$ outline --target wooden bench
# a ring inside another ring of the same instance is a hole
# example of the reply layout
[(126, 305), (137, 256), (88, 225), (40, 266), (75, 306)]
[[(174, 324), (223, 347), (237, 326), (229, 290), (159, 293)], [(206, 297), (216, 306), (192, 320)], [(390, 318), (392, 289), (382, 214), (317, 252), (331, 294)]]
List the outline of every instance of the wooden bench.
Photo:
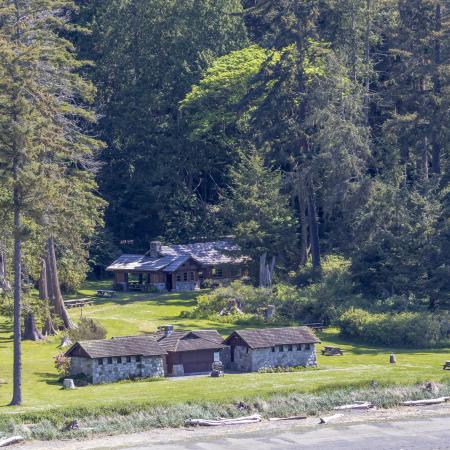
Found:
[(340, 355), (342, 356), (344, 354), (341, 348), (328, 346), (326, 346), (321, 350), (322, 355), (327, 356), (336, 356)]
[(302, 324), (301, 326), (309, 327), (310, 328), (314, 330), (320, 331), (321, 333), (325, 327), (324, 323), (322, 322), (320, 323), (316, 323)]
[(87, 298), (82, 298), (80, 299), (68, 300), (64, 301), (65, 306), (68, 308), (80, 307), (89, 306), (93, 304), (93, 302), (91, 299)]
[(115, 291), (109, 290), (97, 290), (96, 294), (98, 297), (109, 298), (113, 297), (115, 295)]
[(443, 366), (443, 369), (446, 370), (450, 370), (450, 361), (446, 361)]

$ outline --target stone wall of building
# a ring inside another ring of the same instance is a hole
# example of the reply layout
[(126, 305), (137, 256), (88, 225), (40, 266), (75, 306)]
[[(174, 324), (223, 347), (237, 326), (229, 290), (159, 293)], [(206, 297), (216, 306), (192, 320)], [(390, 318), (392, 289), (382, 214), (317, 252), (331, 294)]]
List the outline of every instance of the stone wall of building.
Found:
[(284, 367), (303, 366), (308, 367), (317, 365), (315, 345), (310, 344), (309, 350), (305, 344), (300, 345), (282, 346), (284, 351), (280, 351), (280, 346), (274, 347), (274, 352), (271, 348), (251, 349), (243, 346), (236, 346), (234, 352), (234, 362), (231, 362), (230, 354), (224, 353), (222, 357), (225, 365), (228, 369), (232, 370), (248, 372), (257, 371), (262, 368), (277, 367)]
[(84, 373), (92, 384), (107, 383), (126, 379), (135, 378), (164, 377), (164, 362), (162, 356), (154, 356), (142, 357), (140, 362), (135, 356), (129, 357), (130, 361), (126, 357), (110, 358), (93, 359), (76, 357), (71, 358), (71, 366), (70, 375), (75, 376)]
[(178, 291), (193, 291), (199, 289), (199, 282), (197, 281), (176, 281), (175, 289), (173, 290)]
[[(317, 366), (315, 345), (310, 344), (308, 350), (305, 344), (288, 346), (288, 345), (274, 347), (274, 352), (272, 348), (267, 348), (250, 350), (251, 354), (251, 371), (257, 371), (262, 368), (269, 367), (285, 367), (302, 366), (306, 367), (313, 366)], [(283, 351), (279, 350), (282, 346)]]

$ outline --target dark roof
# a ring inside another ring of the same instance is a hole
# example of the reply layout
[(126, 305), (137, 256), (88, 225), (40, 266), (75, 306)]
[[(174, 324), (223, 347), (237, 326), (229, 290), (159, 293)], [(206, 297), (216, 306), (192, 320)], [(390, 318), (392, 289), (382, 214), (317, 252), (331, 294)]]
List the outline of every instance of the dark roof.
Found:
[(226, 345), (230, 340), (231, 338), (237, 335), (251, 348), (263, 348), (272, 347), (278, 345), (301, 344), (308, 344), (319, 343), (320, 341), (309, 327), (284, 327), (282, 328), (254, 329), (240, 330), (233, 332), (225, 341)]
[(236, 252), (239, 248), (230, 240), (218, 241), (180, 245), (165, 245), (161, 247), (158, 258), (151, 258), (148, 254), (144, 255), (140, 254), (124, 254), (107, 267), (106, 271), (119, 271), (121, 270), (129, 272), (156, 271), (163, 270), (166, 272), (172, 272), (176, 270), (191, 257), (196, 262), (203, 265), (210, 266), (222, 264), (238, 264), (246, 260), (243, 257), (232, 255), (232, 252)]
[(166, 256), (177, 256), (188, 255), (198, 262), (204, 265), (231, 264), (235, 264), (243, 262), (244, 258), (232, 254), (233, 252), (237, 252), (240, 248), (231, 240), (220, 240), (222, 241), (217, 241), (179, 245), (164, 245), (161, 247), (160, 254)]
[(165, 256), (158, 258), (152, 258), (146, 255), (132, 254), (123, 254), (109, 266), (107, 267), (106, 271), (123, 270), (128, 272), (158, 271), (170, 265), (177, 260), (177, 256)]
[(111, 339), (84, 341), (80, 341), (76, 343), (66, 352), (66, 356), (71, 356), (81, 349), (83, 354), (89, 358), (115, 357), (124, 356), (155, 356), (168, 354), (156, 341), (152, 336), (138, 336), (116, 337)]
[(157, 341), (166, 351), (171, 352), (191, 351), (200, 350), (212, 350), (224, 348), (223, 339), (216, 330), (200, 330), (196, 331), (174, 331), (170, 334), (166, 336), (163, 332), (157, 332), (155, 335)]

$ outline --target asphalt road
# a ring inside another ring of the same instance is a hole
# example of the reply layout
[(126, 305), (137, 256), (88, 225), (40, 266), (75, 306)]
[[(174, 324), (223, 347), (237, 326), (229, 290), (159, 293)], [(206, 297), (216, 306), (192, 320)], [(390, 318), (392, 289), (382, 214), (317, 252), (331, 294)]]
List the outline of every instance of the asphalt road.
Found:
[(212, 436), (199, 438), (194, 435), (181, 442), (153, 443), (149, 442), (135, 443), (131, 446), (120, 445), (113, 448), (123, 450), (270, 450), (288, 449), (343, 450), (407, 450), (411, 449), (432, 450), (450, 449), (450, 417), (435, 417), (423, 419), (361, 424), (327, 426), (304, 429), (293, 427), (287, 430), (267, 430), (240, 434), (239, 432), (222, 436)]

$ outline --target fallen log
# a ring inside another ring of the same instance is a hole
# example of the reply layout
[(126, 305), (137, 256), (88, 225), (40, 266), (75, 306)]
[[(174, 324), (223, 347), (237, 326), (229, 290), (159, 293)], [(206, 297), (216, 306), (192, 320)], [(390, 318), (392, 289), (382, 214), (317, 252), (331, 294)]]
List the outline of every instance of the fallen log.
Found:
[(19, 443), (25, 441), (25, 438), (21, 436), (17, 435), (0, 441), (0, 447), (4, 447)]
[(365, 409), (369, 409), (374, 407), (374, 405), (370, 402), (356, 402), (353, 404), (348, 404), (332, 408), (334, 409), (332, 410), (350, 410)]
[(444, 403), (450, 400), (450, 397), (439, 397), (441, 398), (411, 401), (406, 401), (402, 402), (402, 405), (407, 406), (424, 406), (438, 404)]
[(203, 419), (187, 419), (185, 422), (186, 425), (193, 426), (217, 426), (238, 425), (245, 424), (256, 423), (261, 421), (261, 416), (257, 414), (238, 418), (231, 419), (227, 418), (223, 418), (215, 420)]
[(319, 424), (326, 424), (333, 421), (339, 419), (337, 418), (343, 417), (343, 414), (336, 414), (334, 415), (320, 418)]
[(291, 417), (280, 418), (274, 417), (276, 418), (269, 418), (269, 421), (280, 421), (297, 420), (303, 420), (308, 418), (305, 416), (289, 416)]

